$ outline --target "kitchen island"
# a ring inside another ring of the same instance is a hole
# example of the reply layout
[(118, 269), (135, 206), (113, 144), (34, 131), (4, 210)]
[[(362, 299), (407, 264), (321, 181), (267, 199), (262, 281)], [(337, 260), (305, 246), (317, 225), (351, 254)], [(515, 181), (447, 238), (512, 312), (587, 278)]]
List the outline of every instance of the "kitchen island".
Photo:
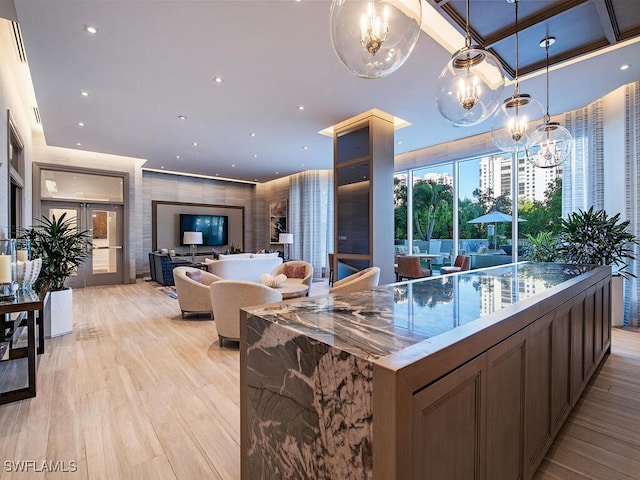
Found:
[(521, 263), (390, 285), (349, 295), (320, 297), (247, 309), (241, 316), (241, 438), (242, 478), (384, 479), (531, 478), (583, 389), (610, 346), (610, 267)]

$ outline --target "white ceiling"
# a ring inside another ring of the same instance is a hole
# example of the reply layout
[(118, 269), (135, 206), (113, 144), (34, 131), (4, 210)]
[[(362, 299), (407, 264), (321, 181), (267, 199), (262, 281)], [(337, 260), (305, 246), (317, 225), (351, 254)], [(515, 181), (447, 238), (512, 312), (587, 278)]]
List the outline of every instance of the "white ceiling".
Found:
[[(413, 125), (396, 132), (396, 154), (490, 130), (490, 121), (472, 128), (453, 127), (440, 116), (434, 102), (435, 82), (451, 55), (424, 32), (406, 64), (389, 77), (370, 81), (352, 76), (333, 53), (329, 33), (329, 0), (14, 0), (47, 143), (51, 145), (148, 159), (143, 167), (261, 182), (304, 170), (332, 167), (332, 139), (317, 132), (374, 107), (409, 121)], [(551, 114), (582, 107), (620, 86), (640, 79), (640, 42), (621, 43), (610, 52), (551, 71)], [(545, 88), (544, 75), (521, 80), (521, 90), (544, 102)], [(88, 24), (99, 27), (98, 36), (89, 36), (83, 29)], [(520, 45), (520, 49), (535, 49), (544, 58), (544, 50), (537, 45)], [(624, 62), (633, 66), (624, 72), (618, 69)], [(220, 85), (212, 80), (217, 74), (225, 79)], [(561, 32), (550, 32), (562, 43)], [(88, 98), (80, 95), (82, 89), (89, 92)], [(512, 93), (507, 86), (504, 97)]]

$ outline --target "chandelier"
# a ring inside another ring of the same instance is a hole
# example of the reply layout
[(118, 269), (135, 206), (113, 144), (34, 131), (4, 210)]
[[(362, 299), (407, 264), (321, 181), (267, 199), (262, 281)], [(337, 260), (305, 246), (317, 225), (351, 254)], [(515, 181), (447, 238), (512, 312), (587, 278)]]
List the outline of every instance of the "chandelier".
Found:
[(330, 29), (333, 48), (341, 62), (356, 76), (372, 79), (388, 76), (402, 66), (412, 51), (418, 39), (422, 17), (421, 0), (333, 0), (331, 7)]
[(553, 168), (563, 163), (568, 157), (571, 151), (572, 137), (569, 131), (558, 123), (550, 121), (549, 106), (549, 47), (555, 43), (555, 37), (548, 36), (540, 42), (540, 46), (546, 48), (546, 111), (544, 124), (537, 127), (540, 138), (538, 142), (526, 149), (526, 159), (537, 168)]
[(543, 109), (540, 103), (527, 94), (521, 94), (519, 89), (518, 68), (519, 47), (518, 40), (518, 4), (520, 0), (507, 0), (515, 4), (515, 72), (514, 95), (506, 99), (493, 117), (491, 134), (494, 144), (500, 149), (507, 152), (515, 152), (522, 151), (534, 144), (540, 139), (541, 133), (537, 128), (544, 117)]
[(497, 58), (490, 52), (477, 45), (472, 45), (469, 21), (469, 0), (466, 0), (466, 29), (465, 46), (453, 54), (452, 58), (443, 69), (438, 79), (436, 93), (436, 103), (441, 114), (451, 123), (458, 126), (470, 126), (478, 124), (492, 115), (499, 106), (504, 86), (504, 73)]

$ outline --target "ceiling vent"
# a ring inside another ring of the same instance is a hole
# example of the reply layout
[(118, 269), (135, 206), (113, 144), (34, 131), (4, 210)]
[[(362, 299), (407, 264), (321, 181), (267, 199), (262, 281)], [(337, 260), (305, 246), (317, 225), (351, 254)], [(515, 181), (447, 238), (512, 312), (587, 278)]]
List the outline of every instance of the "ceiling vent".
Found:
[(41, 124), (41, 118), (40, 116), (38, 107), (33, 106), (34, 116), (37, 124)]
[(19, 60), (22, 63), (26, 63), (26, 56), (23, 42), (20, 27), (17, 22), (11, 22), (12, 26), (14, 40), (14, 44), (16, 48), (16, 52)]

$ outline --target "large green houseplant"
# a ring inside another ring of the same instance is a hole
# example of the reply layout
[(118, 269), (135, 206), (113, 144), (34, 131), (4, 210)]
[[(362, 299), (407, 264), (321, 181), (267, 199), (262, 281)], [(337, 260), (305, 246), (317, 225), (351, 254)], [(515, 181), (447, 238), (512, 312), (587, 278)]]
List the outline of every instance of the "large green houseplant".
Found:
[(57, 218), (54, 214), (51, 219), (43, 217), (36, 226), (26, 229), (22, 236), (31, 241), (32, 257), (42, 257), (42, 268), (36, 287), (45, 291), (59, 291), (65, 289), (65, 281), (88, 257), (91, 244), (87, 231), (82, 231), (78, 229), (76, 217), (66, 218), (68, 214), (64, 213)]
[(611, 217), (603, 210), (595, 210), (592, 206), (588, 211), (579, 210), (562, 219), (561, 230), (558, 238), (557, 249), (558, 258), (568, 263), (606, 265), (610, 265), (613, 269), (613, 273), (626, 278), (637, 276), (628, 270), (629, 265), (628, 261), (635, 259), (634, 249), (639, 243), (634, 234), (627, 232), (630, 221), (620, 221), (620, 213)]
[(624, 297), (624, 279), (637, 276), (629, 270), (629, 260), (635, 259), (635, 249), (639, 244), (635, 235), (627, 231), (630, 221), (620, 221), (620, 214), (609, 217), (604, 210), (595, 210), (592, 206), (589, 210), (572, 213), (562, 220), (561, 230), (558, 240), (557, 250), (560, 261), (571, 263), (606, 265), (611, 265), (613, 272), (611, 295), (611, 320), (613, 326), (620, 326), (624, 324), (624, 316), (622, 308)]

